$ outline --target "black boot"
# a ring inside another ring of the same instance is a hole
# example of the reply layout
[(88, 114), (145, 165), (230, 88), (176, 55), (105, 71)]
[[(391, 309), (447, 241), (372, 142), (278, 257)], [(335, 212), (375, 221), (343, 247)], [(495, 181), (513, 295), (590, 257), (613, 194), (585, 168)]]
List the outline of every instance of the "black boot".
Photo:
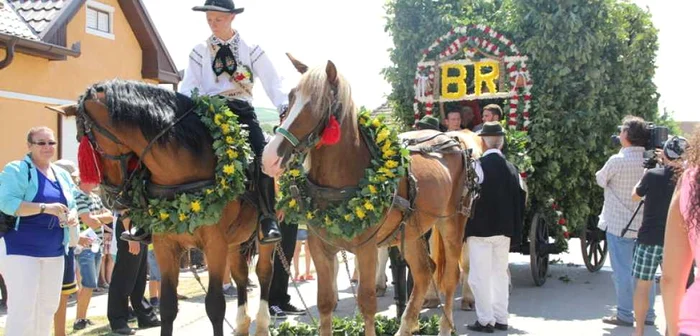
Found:
[(275, 207), (275, 183), (273, 178), (260, 171), (258, 166), (257, 176), (258, 208), (260, 214), (259, 219), (259, 233), (258, 237), (261, 244), (268, 244), (275, 243), (281, 240), (281, 235), (277, 221)]
[(132, 230), (122, 232), (120, 239), (124, 241), (138, 242), (147, 245), (151, 244), (152, 240), (152, 236), (150, 232), (148, 232), (144, 229), (139, 227), (132, 227)]

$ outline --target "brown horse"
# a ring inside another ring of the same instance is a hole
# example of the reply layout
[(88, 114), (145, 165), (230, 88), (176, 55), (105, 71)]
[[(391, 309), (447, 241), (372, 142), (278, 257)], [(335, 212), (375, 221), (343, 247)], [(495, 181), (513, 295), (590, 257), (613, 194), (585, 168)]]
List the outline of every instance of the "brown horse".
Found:
[[(143, 153), (145, 148), (154, 140), (153, 146), (140, 158), (151, 174), (150, 184), (186, 190), (181, 186), (214, 179), (216, 160), (212, 147), (212, 136), (196, 114), (191, 113), (178, 123), (174, 121), (194, 106), (191, 99), (171, 91), (143, 83), (117, 80), (96, 84), (89, 88), (77, 105), (63, 106), (58, 109), (67, 116), (76, 116), (80, 138), (84, 134), (89, 136), (98, 153), (103, 177), (102, 184), (108, 196), (114, 197), (117, 192), (125, 187), (130, 159)], [(223, 335), (223, 324), (226, 306), (222, 288), (227, 260), (238, 291), (238, 306), (236, 335), (248, 335), (251, 321), (246, 312), (248, 269), (245, 258), (241, 252), (241, 245), (254, 238), (257, 226), (257, 211), (250, 202), (235, 200), (225, 205), (219, 222), (200, 227), (192, 234), (154, 234), (153, 240), (155, 253), (162, 275), (160, 312), (162, 320), (161, 335), (172, 335), (174, 321), (178, 312), (177, 293), (180, 257), (187, 248), (198, 247), (205, 253), (209, 272), (208, 291), (205, 300), (207, 315), (212, 323), (214, 335)], [(256, 335), (269, 335), (270, 317), (267, 304), (272, 271), (274, 245), (261, 245), (259, 249), (260, 257), (255, 271), (260, 281), (261, 301), (257, 317)], [(160, 132), (166, 132), (158, 141), (154, 139)]]
[[(365, 324), (365, 335), (375, 335), (374, 318), (377, 308), (375, 286), (378, 245), (400, 245), (403, 255), (413, 271), (414, 285), (410, 300), (402, 318), (399, 335), (409, 335), (417, 329), (419, 311), (436, 266), (439, 287), (445, 294), (445, 315), (441, 318), (440, 335), (449, 335), (453, 325), (452, 300), (459, 278), (458, 264), (466, 218), (466, 210), (470, 205), (467, 176), (474, 173), (458, 144), (454, 143), (452, 151), (443, 153), (427, 151), (423, 154), (416, 152), (412, 153), (410, 171), (417, 181), (418, 192), (413, 214), (406, 218), (403, 236), (398, 231), (402, 223), (403, 213), (395, 207), (389, 211), (382, 222), (366, 230), (350, 241), (331, 236), (323, 229), (310, 226), (309, 246), (318, 274), (318, 308), (321, 316), (320, 335), (331, 335), (331, 315), (337, 300), (334, 291), (334, 272), (337, 262), (335, 255), (341, 249), (351, 251), (359, 259), (360, 273), (358, 300)], [(307, 152), (308, 179), (325, 188), (338, 189), (357, 185), (370, 165), (371, 155), (357, 125), (357, 115), (348, 84), (330, 60), (325, 68), (310, 69), (290, 56), (295, 68), (303, 74), (298, 85), (290, 94), (290, 109), (280, 128), (300, 140), (297, 146), (279, 133), (275, 135), (265, 149), (263, 157), (264, 170), (270, 175), (277, 176), (282, 173), (291, 156), (300, 152)], [(317, 147), (311, 139), (318, 137), (331, 113), (338, 113), (341, 133), (339, 142), (335, 145)], [(434, 234), (439, 236), (439, 248), (443, 252), (436, 265), (429, 256), (422, 235), (434, 226)], [(418, 145), (428, 147), (454, 141), (450, 138), (433, 131), (419, 131), (405, 136), (412, 138), (427, 136), (433, 138)], [(410, 187), (407, 178), (399, 182), (398, 195), (408, 200)], [(324, 200), (315, 200), (321, 207)]]

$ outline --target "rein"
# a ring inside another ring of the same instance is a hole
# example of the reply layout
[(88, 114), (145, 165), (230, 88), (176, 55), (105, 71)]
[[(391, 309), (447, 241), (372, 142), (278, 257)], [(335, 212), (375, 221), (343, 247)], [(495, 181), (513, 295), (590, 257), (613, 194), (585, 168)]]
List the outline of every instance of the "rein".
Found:
[[(124, 145), (117, 137), (108, 130), (98, 124), (86, 111), (83, 100), (78, 111), (79, 117), (83, 119), (84, 131), (94, 148), (103, 156), (108, 160), (119, 161), (122, 171), (122, 176), (128, 176), (128, 178), (124, 178), (119, 186), (113, 185), (103, 179), (102, 183), (105, 190), (109, 193), (115, 194), (114, 203), (108, 206), (112, 207), (116, 204), (127, 206), (121, 199), (124, 193), (133, 180), (141, 170), (144, 156), (149, 152), (154, 144), (171, 129), (183, 120), (195, 109), (196, 105), (191, 108), (179, 117), (170, 125), (157, 134), (147, 145), (142, 151), (133, 170), (129, 173), (129, 163), (135, 155), (133, 151), (125, 154), (113, 155), (104, 152), (96, 140), (93, 133), (93, 128), (111, 141), (118, 145)], [(100, 104), (105, 104), (96, 99)]]

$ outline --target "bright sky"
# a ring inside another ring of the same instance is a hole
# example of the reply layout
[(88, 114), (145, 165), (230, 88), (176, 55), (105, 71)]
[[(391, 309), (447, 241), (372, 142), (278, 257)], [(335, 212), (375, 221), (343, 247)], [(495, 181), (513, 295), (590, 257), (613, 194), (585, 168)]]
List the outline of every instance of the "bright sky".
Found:
[[(381, 69), (390, 65), (388, 50), (392, 44), (391, 38), (384, 31), (384, 0), (305, 0), (301, 1), (279, 0), (235, 0), (236, 6), (245, 8), (245, 12), (235, 17), (234, 26), (244, 39), (263, 47), (289, 85), (294, 85), (299, 76), (284, 55), (287, 51), (310, 66), (322, 66), (329, 59), (335, 63), (339, 70), (351, 83), (355, 102), (374, 109), (383, 103), (391, 88), (380, 73)], [(697, 95), (694, 85), (700, 78), (699, 70), (689, 61), (689, 57), (698, 57), (700, 50), (695, 33), (700, 32), (700, 21), (695, 17), (700, 10), (700, 2), (683, 0), (633, 0), (638, 4), (650, 7), (655, 25), (659, 30), (660, 48), (657, 59), (657, 72), (654, 80), (661, 95), (660, 107), (675, 111), (674, 117), (678, 120), (700, 120), (700, 113), (693, 98)], [(190, 11), (192, 7), (203, 4), (205, 0), (143, 0), (178, 68), (183, 69), (187, 66), (188, 56), (193, 46), (208, 37), (210, 33), (203, 13)], [(255, 88), (256, 106), (272, 107), (258, 81)]]

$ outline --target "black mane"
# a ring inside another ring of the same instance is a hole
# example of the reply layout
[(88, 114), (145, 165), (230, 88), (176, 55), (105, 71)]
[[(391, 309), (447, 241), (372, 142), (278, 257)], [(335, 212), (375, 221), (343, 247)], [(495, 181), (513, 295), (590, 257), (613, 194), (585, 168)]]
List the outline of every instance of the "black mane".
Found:
[(93, 98), (96, 92), (103, 92), (111, 121), (116, 127), (138, 127), (149, 142), (165, 129), (171, 127), (165, 134), (158, 139), (157, 143), (163, 145), (173, 142), (186, 148), (197, 156), (211, 150), (212, 137), (196, 113), (192, 112), (176, 125), (172, 126), (179, 117), (194, 107), (194, 101), (186, 96), (167, 89), (137, 81), (119, 80), (112, 80), (98, 83), (90, 87), (85, 94), (81, 97), (79, 105), (82, 109), (84, 99)]

